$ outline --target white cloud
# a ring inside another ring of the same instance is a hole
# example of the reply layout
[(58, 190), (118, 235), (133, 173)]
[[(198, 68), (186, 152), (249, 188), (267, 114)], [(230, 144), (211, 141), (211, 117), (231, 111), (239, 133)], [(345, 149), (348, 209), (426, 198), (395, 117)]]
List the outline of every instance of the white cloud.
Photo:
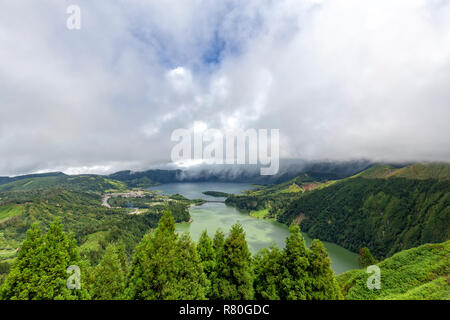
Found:
[(184, 93), (191, 89), (193, 83), (192, 82), (192, 76), (190, 70), (186, 69), (182, 67), (177, 67), (167, 72), (166, 76), (173, 87), (177, 92)]
[(122, 168), (124, 164), (145, 169), (152, 162), (163, 162), (170, 158), (170, 133), (177, 128), (190, 128), (197, 119), (211, 128), (227, 129), (244, 128), (280, 128), (281, 156), (315, 159), (350, 159), (363, 157), (378, 160), (450, 160), (450, 149), (446, 148), (450, 131), (450, 2), (437, 0), (301, 1), (236, 0), (208, 1), (79, 1), (82, 17), (81, 31), (68, 31), (65, 25), (67, 1), (49, 2), (20, 0), (4, 3), (0, 15), (0, 174), (13, 174), (55, 168)]

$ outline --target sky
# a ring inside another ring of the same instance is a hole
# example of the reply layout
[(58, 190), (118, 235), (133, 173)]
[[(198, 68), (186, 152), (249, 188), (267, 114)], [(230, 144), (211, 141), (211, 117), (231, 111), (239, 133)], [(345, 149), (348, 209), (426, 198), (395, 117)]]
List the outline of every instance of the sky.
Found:
[[(195, 122), (224, 131), (236, 129), (280, 129), (280, 157), (311, 160), (432, 161), (450, 161), (450, 1), (442, 0), (245, 0), (73, 0), (69, 1), (43, 0), (3, 0), (0, 12), (0, 175), (14, 175), (33, 172), (62, 171), (69, 173), (105, 173), (125, 169), (141, 170), (170, 161), (171, 150), (175, 144), (170, 138), (173, 131), (180, 128), (191, 129)], [(69, 5), (78, 5), (81, 11), (81, 29), (69, 30), (66, 25), (69, 15), (66, 11)]]

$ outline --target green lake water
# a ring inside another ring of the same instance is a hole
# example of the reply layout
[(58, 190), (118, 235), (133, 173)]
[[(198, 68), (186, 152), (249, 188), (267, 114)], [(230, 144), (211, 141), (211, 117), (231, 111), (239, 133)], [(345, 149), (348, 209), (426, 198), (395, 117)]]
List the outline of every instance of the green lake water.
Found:
[[(175, 229), (179, 232), (189, 232), (193, 240), (197, 241), (200, 236), (202, 231), (206, 229), (211, 238), (219, 227), (227, 234), (232, 225), (238, 222), (242, 224), (246, 233), (246, 237), (250, 250), (254, 255), (260, 248), (269, 247), (272, 243), (282, 249), (285, 244), (285, 239), (289, 232), (287, 226), (276, 221), (251, 217), (246, 213), (221, 203), (216, 203), (208, 202), (200, 206), (191, 206), (190, 213), (192, 219), (191, 223), (178, 223)], [(216, 198), (202, 194), (203, 191), (219, 191), (229, 193), (238, 194), (245, 190), (251, 189), (252, 185), (240, 183), (173, 183), (160, 185), (150, 188), (150, 190), (158, 190), (165, 194), (180, 194), (191, 199), (200, 198), (213, 201), (224, 200), (226, 198)], [(350, 251), (333, 243), (323, 242), (327, 250), (332, 261), (332, 267), (336, 274), (339, 274), (350, 269), (358, 268), (357, 259), (357, 254)], [(312, 240), (304, 232), (303, 235), (308, 246), (309, 246)]]

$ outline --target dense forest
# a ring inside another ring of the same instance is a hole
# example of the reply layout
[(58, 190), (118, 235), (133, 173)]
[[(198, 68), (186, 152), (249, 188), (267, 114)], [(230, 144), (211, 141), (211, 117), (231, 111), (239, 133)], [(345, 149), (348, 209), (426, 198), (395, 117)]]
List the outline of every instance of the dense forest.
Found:
[(355, 252), (364, 247), (368, 247), (377, 258), (389, 257), (396, 252), (426, 243), (442, 242), (450, 239), (450, 166), (446, 164), (414, 164), (414, 165), (398, 168), (386, 165), (374, 166), (354, 176), (335, 181), (327, 181), (305, 182), (301, 180), (292, 180), (279, 185), (263, 187), (243, 195), (227, 197), (226, 203), (248, 211), (255, 216), (275, 219), (288, 225), (293, 222), (298, 223), (303, 231), (312, 237), (336, 243)]
[[(197, 245), (190, 238), (188, 234), (178, 235), (175, 231), (175, 221), (171, 212), (167, 210), (160, 219), (157, 228), (146, 233), (138, 245), (131, 260), (127, 259), (124, 247), (119, 241), (109, 245), (97, 265), (93, 265), (81, 256), (73, 234), (66, 234), (59, 219), (49, 225), (48, 232), (43, 232), (38, 224), (34, 224), (27, 232), (15, 262), (0, 288), (0, 299), (144, 299), (149, 300), (176, 299), (306, 299), (310, 300), (329, 299), (342, 299), (342, 294), (331, 267), (331, 262), (321, 242), (317, 240), (308, 249), (297, 225), (292, 226), (284, 249), (273, 248), (261, 250), (254, 258), (250, 255), (242, 225), (234, 225), (226, 237), (219, 229), (212, 240), (205, 231)], [(67, 268), (75, 270), (73, 274), (67, 273)], [(66, 285), (73, 280), (73, 288)]]
[[(73, 232), (76, 243), (80, 246), (80, 254), (92, 263), (98, 263), (109, 243), (120, 242), (124, 247), (127, 256), (131, 257), (136, 246), (149, 229), (155, 228), (164, 211), (170, 209), (176, 222), (186, 222), (190, 220), (188, 206), (199, 201), (192, 201), (180, 196), (167, 197), (147, 195), (140, 197), (114, 197), (109, 200), (109, 207), (102, 205), (102, 195), (113, 190), (109, 184), (99, 184), (99, 179), (88, 176), (79, 177), (69, 181), (67, 176), (56, 175), (57, 180), (50, 180), (55, 176), (33, 178), (24, 191), (24, 185), (16, 186), (16, 189), (10, 190), (10, 183), (4, 185), (8, 191), (0, 191), (0, 275), (5, 276), (18, 253), (18, 249), (25, 238), (26, 231), (31, 228), (34, 223), (38, 222), (43, 230), (47, 230), (52, 222), (59, 218), (63, 226), (65, 232)], [(25, 182), (26, 178), (11, 183)], [(139, 208), (139, 212), (133, 213), (135, 207)], [(57, 186), (62, 182), (58, 179), (64, 179), (61, 187)], [(113, 185), (118, 183), (113, 180)]]
[(368, 247), (376, 257), (381, 258), (390, 256), (396, 252), (426, 243), (442, 242), (450, 238), (450, 181), (426, 180), (416, 180), (401, 178), (375, 179), (353, 178), (310, 193), (292, 202), (284, 212), (277, 217), (280, 222), (289, 223), (295, 220), (299, 222), (303, 231), (307, 232), (310, 236), (336, 243), (355, 252), (363, 247)]

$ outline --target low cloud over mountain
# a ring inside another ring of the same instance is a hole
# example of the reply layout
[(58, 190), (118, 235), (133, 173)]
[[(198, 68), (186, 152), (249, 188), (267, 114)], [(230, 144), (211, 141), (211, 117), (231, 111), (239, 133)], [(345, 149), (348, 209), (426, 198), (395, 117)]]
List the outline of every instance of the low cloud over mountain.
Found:
[[(147, 169), (153, 164), (170, 161), (171, 133), (178, 128), (191, 128), (195, 121), (201, 121), (211, 128), (223, 129), (280, 128), (280, 155), (284, 158), (300, 158), (308, 160), (339, 160), (368, 159), (378, 161), (450, 160), (449, 138), (450, 100), (450, 2), (438, 0), (360, 1), (292, 0), (163, 1), (120, 0), (116, 1), (6, 1), (0, 13), (0, 176), (57, 169), (70, 173), (103, 173), (126, 169)], [(67, 7), (71, 4), (79, 5), (81, 12), (81, 30), (66, 29)]]

